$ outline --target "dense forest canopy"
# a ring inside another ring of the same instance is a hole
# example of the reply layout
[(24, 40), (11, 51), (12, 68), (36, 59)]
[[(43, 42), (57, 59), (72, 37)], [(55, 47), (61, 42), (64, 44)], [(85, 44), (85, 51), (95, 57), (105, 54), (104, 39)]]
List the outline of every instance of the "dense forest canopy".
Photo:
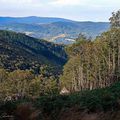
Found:
[[(58, 93), (58, 83), (59, 85), (58, 79), (59, 75), (62, 71), (62, 67), (65, 63), (67, 59), (67, 56), (64, 50), (64, 46), (51, 43), (44, 40), (41, 40), (30, 37), (24, 34), (12, 32), (13, 31), (6, 31), (0, 30), (0, 99), (4, 99), (8, 96), (13, 96), (18, 94), (22, 96), (37, 96), (51, 94), (54, 92)], [(53, 86), (54, 91), (52, 89)]]
[(120, 24), (120, 11), (116, 12), (118, 13), (113, 13), (113, 16), (110, 18), (111, 28), (109, 31), (105, 32), (99, 36), (94, 40), (92, 40), (92, 41), (83, 36), (80, 36), (77, 40), (75, 44), (71, 45), (69, 45), (66, 49), (67, 52), (69, 57), (69, 61), (67, 63), (64, 67), (63, 74), (63, 76), (61, 76), (61, 85), (62, 83), (64, 87), (65, 86), (71, 91), (77, 91), (89, 89), (91, 90), (97, 88), (105, 87), (110, 85), (120, 79), (120, 28), (119, 30)]
[(0, 69), (0, 99), (5, 100), (3, 99), (7, 97), (8, 96), (13, 96), (18, 95), (22, 97), (30, 97), (34, 96), (38, 97), (42, 95), (42, 96), (45, 95), (51, 94), (55, 93), (54, 94), (58, 92), (57, 82), (55, 77), (54, 76), (50, 76), (48, 77), (43, 75), (45, 74), (45, 70), (44, 72), (43, 70), (44, 74), (37, 75), (37, 76), (30, 71), (28, 70), (16, 70), (12, 72), (7, 72), (6, 70), (2, 69)]
[(1, 29), (0, 34), (0, 66), (11, 71), (12, 70), (20, 69), (22, 70), (31, 69), (36, 73), (38, 73), (40, 68), (40, 67), (44, 67), (48, 66), (49, 70), (51, 67), (51, 71), (53, 68), (56, 69), (58, 69), (58, 71), (56, 70), (56, 75), (62, 68), (62, 67), (66, 61), (68, 59), (64, 50), (64, 46), (55, 44), (42, 40), (37, 39), (27, 36), (23, 34), (13, 32), (9, 31), (2, 31)]

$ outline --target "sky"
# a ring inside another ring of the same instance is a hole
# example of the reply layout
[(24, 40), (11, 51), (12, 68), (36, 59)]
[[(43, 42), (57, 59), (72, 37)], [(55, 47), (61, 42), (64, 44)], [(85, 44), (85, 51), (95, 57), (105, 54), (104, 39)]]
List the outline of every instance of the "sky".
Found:
[(109, 17), (110, 17), (112, 12), (120, 9), (120, 0), (0, 0), (0, 16), (4, 16), (19, 17), (31, 16), (50, 17), (54, 17), (65, 18), (78, 21), (108, 21)]

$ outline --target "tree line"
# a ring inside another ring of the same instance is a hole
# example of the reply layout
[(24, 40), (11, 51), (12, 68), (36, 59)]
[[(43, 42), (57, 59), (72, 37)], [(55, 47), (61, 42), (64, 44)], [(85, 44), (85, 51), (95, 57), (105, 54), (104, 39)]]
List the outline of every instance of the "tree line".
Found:
[(73, 92), (74, 91), (89, 90), (106, 87), (107, 86), (109, 86), (120, 79), (120, 18), (120, 11), (119, 11), (115, 13), (114, 12), (110, 19), (111, 27), (109, 31), (105, 32), (99, 36), (94, 40), (89, 39), (85, 37), (86, 36), (80, 34), (78, 38), (76, 39), (76, 43), (73, 44), (66, 47), (66, 51), (69, 57), (69, 61), (67, 63), (64, 67), (63, 71), (63, 75), (61, 77), (61, 85), (66, 87), (69, 90)]
[[(13, 72), (9, 72), (4, 69), (0, 69), (0, 99), (3, 100), (7, 97), (9, 96), (13, 96), (18, 95), (22, 97), (22, 98), (26, 97), (31, 98), (34, 96), (35, 97), (37, 97), (45, 95), (49, 95), (56, 94), (58, 92), (58, 88), (56, 78), (53, 76), (45, 77), (44, 74), (41, 74), (37, 75), (33, 74), (30, 70), (14, 70)], [(44, 69), (43, 72), (45, 73)]]

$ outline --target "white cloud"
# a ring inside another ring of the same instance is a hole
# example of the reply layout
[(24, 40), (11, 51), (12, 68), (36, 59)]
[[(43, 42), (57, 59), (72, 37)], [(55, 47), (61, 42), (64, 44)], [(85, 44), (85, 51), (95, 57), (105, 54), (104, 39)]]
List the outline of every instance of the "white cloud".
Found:
[(37, 10), (37, 7), (40, 7), (44, 5), (41, 1), (44, 1), (42, 0), (0, 0), (0, 9), (4, 8), (5, 10), (5, 8), (8, 9), (20, 9), (18, 8), (23, 9), (27, 9), (27, 8), (31, 9), (36, 7)]
[(107, 6), (105, 7), (111, 6), (111, 7), (115, 6), (119, 6), (120, 4), (120, 0), (51, 0), (51, 2), (50, 3), (54, 5), (65, 6), (71, 5), (72, 6), (76, 6), (74, 5), (81, 6), (86, 6), (86, 8), (87, 10), (87, 7), (94, 6), (98, 7), (103, 6)]
[(33, 0), (0, 0), (0, 4), (1, 3), (14, 4), (16, 4), (23, 3), (21, 4), (25, 3), (23, 4), (27, 3), (25, 4), (30, 3), (32, 3)]
[(80, 4), (81, 0), (56, 0), (52, 2), (51, 3), (51, 4), (56, 5), (76, 5)]
[(59, 7), (60, 6), (69, 6), (67, 5), (73, 6), (77, 6), (75, 5), (80, 6), (86, 6), (86, 8), (87, 10), (87, 7), (94, 6), (98, 7), (99, 6), (107, 6), (105, 7), (112, 6), (119, 6), (120, 4), (120, 0), (0, 0), (0, 6), (3, 4), (7, 4), (12, 5), (10, 4), (19, 5), (23, 4), (27, 6), (28, 5), (34, 6), (37, 5), (45, 5), (43, 6), (49, 5), (54, 6), (54, 5)]
[(73, 19), (80, 20), (90, 20), (101, 21), (108, 20), (108, 19), (110, 16), (112, 11), (116, 11), (116, 10), (120, 9), (120, 0), (0, 0), (0, 16), (32, 16), (44, 16), (61, 17)]

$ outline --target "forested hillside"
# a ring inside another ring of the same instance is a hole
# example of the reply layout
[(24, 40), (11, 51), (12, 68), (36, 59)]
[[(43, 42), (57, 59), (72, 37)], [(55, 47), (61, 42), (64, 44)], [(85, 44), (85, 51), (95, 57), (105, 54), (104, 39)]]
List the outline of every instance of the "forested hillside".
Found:
[(47, 66), (62, 68), (62, 66), (66, 61), (66, 54), (64, 50), (64, 46), (57, 45), (43, 40), (39, 40), (25, 35), (23, 34), (7, 31), (0, 31), (0, 66), (6, 69), (11, 70), (19, 69), (23, 70), (28, 69), (34, 69), (38, 70), (41, 66), (49, 65)]
[(89, 89), (90, 90), (98, 88), (106, 87), (112, 84), (118, 80), (120, 79), (120, 29), (114, 28), (102, 34), (93, 41), (89, 40), (84, 37), (85, 38), (78, 38), (76, 43), (67, 47), (66, 50), (69, 56), (69, 60), (65, 66), (64, 67), (64, 73), (61, 79), (64, 85), (71, 91), (77, 91)]
[(107, 87), (120, 80), (120, 18), (120, 11), (119, 11), (115, 13), (113, 11), (112, 17), (109, 19), (111, 24), (111, 28), (106, 32), (103, 33), (94, 40), (87, 39), (84, 35), (80, 35), (76, 40), (76, 43), (73, 44), (66, 47), (66, 51), (69, 57), (69, 59), (67, 63), (64, 67), (63, 71), (63, 75), (61, 77), (61, 82), (62, 86), (65, 86), (68, 90), (72, 92), (86, 90), (90, 90), (102, 88)]
[[(75, 43), (70, 45), (64, 46), (54, 44), (41, 40), (30, 37), (20, 33), (16, 33), (8, 31), (0, 31), (0, 62), (1, 66), (0, 71), (0, 119), (4, 119), (23, 120), (120, 120), (120, 18), (120, 9), (119, 11), (112, 13), (110, 20), (111, 27), (108, 31), (103, 33), (92, 40), (84, 35), (80, 33)], [(62, 74), (61, 72), (62, 64), (64, 66)]]

